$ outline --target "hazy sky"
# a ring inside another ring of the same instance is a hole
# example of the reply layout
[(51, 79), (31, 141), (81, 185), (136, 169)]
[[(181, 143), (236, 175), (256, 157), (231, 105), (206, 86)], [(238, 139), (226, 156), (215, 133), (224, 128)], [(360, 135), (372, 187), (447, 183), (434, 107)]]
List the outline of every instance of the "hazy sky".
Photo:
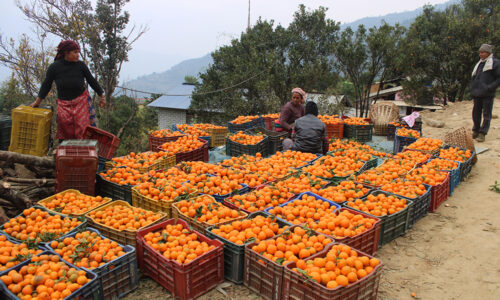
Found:
[[(132, 0), (125, 6), (131, 16), (130, 25), (146, 25), (149, 29), (136, 43), (129, 55), (131, 60), (125, 64), (122, 70), (121, 79), (127, 80), (154, 72), (162, 72), (185, 59), (201, 57), (227, 43), (233, 38), (237, 38), (247, 26), (248, 18), (248, 0)], [(251, 0), (250, 23), (254, 24), (260, 15), (265, 20), (273, 20), (278, 24), (286, 26), (292, 21), (293, 15), (300, 3), (311, 9), (315, 9), (321, 6), (328, 8), (327, 15), (330, 19), (343, 23), (348, 23), (364, 17), (378, 16), (415, 9), (427, 4), (435, 4), (447, 2), (447, 0), (357, 0), (352, 1), (338, 0), (325, 1), (317, 0)], [(0, 33), (3, 38), (16, 38), (23, 33), (31, 33), (30, 25), (16, 6), (14, 0), (0, 0)], [(5, 67), (0, 67), (0, 81), (5, 80), (10, 72)], [(54, 40), (55, 47), (60, 40)]]

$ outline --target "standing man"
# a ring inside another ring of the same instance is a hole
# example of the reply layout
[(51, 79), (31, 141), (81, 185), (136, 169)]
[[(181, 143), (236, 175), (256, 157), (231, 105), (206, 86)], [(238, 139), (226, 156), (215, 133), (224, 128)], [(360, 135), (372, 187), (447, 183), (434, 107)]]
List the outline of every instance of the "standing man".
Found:
[[(493, 103), (495, 95), (496, 89), (500, 84), (500, 60), (493, 57), (492, 50), (492, 46), (488, 44), (482, 44), (479, 50), (480, 61), (476, 64), (472, 73), (472, 80), (470, 86), (470, 92), (474, 102), (472, 115), (474, 124), (473, 129), (473, 137), (479, 142), (483, 142), (488, 132), (492, 115)], [(483, 121), (481, 125), (481, 117), (483, 117)]]

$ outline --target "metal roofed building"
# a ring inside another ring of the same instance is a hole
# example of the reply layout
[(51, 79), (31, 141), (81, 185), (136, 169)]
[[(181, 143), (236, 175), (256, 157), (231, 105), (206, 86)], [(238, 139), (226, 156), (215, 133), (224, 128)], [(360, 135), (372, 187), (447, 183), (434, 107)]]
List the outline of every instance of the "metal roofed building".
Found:
[(191, 103), (191, 95), (194, 89), (194, 85), (182, 85), (169, 91), (167, 95), (162, 96), (147, 105), (150, 107), (154, 107), (158, 109), (158, 128), (161, 129), (171, 128), (173, 124), (184, 124), (189, 123), (191, 117), (188, 113), (188, 110)]

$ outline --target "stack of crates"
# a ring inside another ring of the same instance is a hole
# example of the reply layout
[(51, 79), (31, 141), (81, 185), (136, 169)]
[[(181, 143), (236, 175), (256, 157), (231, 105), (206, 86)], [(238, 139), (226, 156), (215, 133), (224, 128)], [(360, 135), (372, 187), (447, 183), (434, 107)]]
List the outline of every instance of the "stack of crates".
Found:
[(36, 108), (22, 105), (12, 110), (12, 124), (9, 151), (38, 156), (44, 156), (48, 153), (52, 114), (52, 110), (41, 108)]
[(10, 141), (12, 122), (12, 121), (10, 117), (5, 115), (0, 115), (0, 150), (7, 151), (9, 147)]
[(56, 161), (56, 193), (69, 189), (74, 189), (78, 190), (82, 193), (89, 195), (95, 195), (95, 185), (98, 162), (97, 141), (93, 140), (69, 140), (64, 142), (57, 148)]

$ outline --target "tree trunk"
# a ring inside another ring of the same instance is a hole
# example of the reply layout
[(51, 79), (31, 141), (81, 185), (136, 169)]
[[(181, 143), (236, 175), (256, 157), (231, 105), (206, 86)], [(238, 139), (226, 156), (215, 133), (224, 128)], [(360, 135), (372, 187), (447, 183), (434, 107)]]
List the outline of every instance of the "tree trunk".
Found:
[(46, 178), (39, 179), (19, 178), (7, 177), (3, 179), (6, 181), (21, 183), (34, 184), (37, 186), (48, 185), (52, 185), (56, 182), (55, 181), (54, 179), (44, 179)]
[(126, 121), (123, 125), (119, 130), (116, 136), (121, 139), (121, 137), (125, 129), (128, 125), (133, 119), (136, 116), (138, 108), (139, 107), (135, 106), (133, 112), (129, 118)]
[(55, 168), (55, 162), (53, 158), (40, 157), (13, 152), (7, 151), (0, 151), (0, 160), (5, 161), (17, 163), (39, 167), (50, 168)]
[(3, 198), (8, 200), (14, 204), (17, 209), (21, 210), (32, 206), (32, 202), (26, 195), (15, 190), (10, 188), (10, 186), (7, 182), (0, 181), (0, 196)]

